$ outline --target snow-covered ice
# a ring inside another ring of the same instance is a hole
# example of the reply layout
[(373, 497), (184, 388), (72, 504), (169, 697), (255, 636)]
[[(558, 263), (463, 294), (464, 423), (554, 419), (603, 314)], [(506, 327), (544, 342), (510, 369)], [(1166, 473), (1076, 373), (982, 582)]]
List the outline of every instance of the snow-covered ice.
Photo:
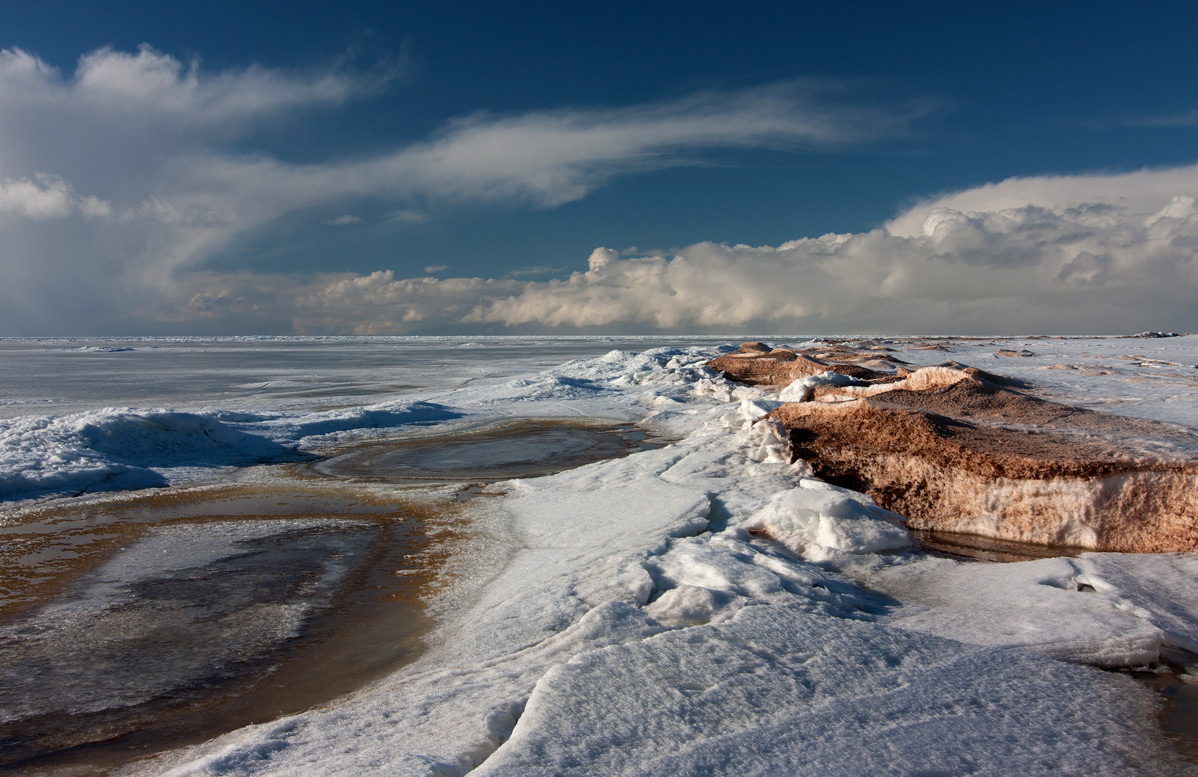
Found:
[[(79, 411), (56, 417), (15, 417), (6, 422), (27, 432), (0, 440), (0, 462), (32, 483), (52, 483), (56, 455), (77, 491), (84, 460), (99, 469), (120, 461), (84, 437), (82, 412), (114, 427), (162, 417), (179, 427), (177, 448), (131, 431), (141, 468), (168, 483), (204, 477), (205, 469), (270, 461), (372, 434), (428, 436), (504, 417), (583, 418), (642, 423), (676, 443), (544, 477), (496, 484), (501, 495), (470, 500), (471, 530), (445, 567), (453, 583), (429, 604), (437, 624), (420, 659), (367, 688), (322, 708), (231, 732), (216, 740), (126, 767), (126, 773), (184, 775), (477, 774), (1162, 775), (1187, 773), (1157, 726), (1160, 698), (1130, 677), (1103, 669), (1198, 663), (1198, 607), (1190, 596), (1198, 571), (1196, 557), (1098, 554), (996, 566), (916, 553), (900, 519), (859, 494), (815, 480), (806, 464), (789, 464), (783, 432), (763, 417), (780, 401), (776, 393), (728, 383), (702, 366), (715, 352), (708, 344), (670, 348), (620, 349), (518, 374), (471, 372), (458, 362), (450, 385), (417, 387), (346, 406), (297, 405), (293, 395), (163, 411)], [(1198, 337), (1175, 342), (1120, 340), (1027, 341), (1029, 351), (1053, 346), (1072, 362), (1153, 347), (1193, 370)], [(1178, 384), (1164, 381), (1114, 409), (1193, 426), (1198, 415)], [(1093, 399), (1080, 374), (1066, 379), (1026, 356), (976, 366), (1039, 380), (1044, 373), (1058, 376), (1048, 390)], [(442, 342), (442, 351), (478, 360), (489, 342)], [(902, 342), (888, 341), (905, 359), (935, 363), (943, 353), (902, 350)], [(967, 364), (985, 349), (972, 342), (950, 357)], [(7, 497), (53, 493), (27, 485)], [(1107, 375), (1099, 393), (1126, 385)]]

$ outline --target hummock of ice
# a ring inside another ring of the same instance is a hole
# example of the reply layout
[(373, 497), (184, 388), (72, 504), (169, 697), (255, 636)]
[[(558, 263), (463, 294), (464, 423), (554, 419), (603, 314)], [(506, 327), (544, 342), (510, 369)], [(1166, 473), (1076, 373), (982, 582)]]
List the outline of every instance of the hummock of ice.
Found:
[(1186, 595), (1197, 572), (1191, 557), (1098, 555), (996, 566), (954, 562), (903, 552), (910, 541), (894, 517), (861, 495), (814, 481), (805, 464), (790, 464), (781, 430), (764, 417), (777, 401), (759, 389), (733, 386), (704, 369), (699, 351), (661, 350), (582, 361), (502, 385), (462, 388), (435, 400), (463, 415), (519, 406), (512, 413), (641, 419), (679, 440), (672, 445), (538, 479), (500, 484), (506, 497), (474, 501), (473, 540), (451, 566), (456, 583), (432, 605), (439, 623), (422, 658), (384, 681), (328, 707), (246, 729), (128, 770), (175, 775), (479, 774), (894, 775), (1181, 775), (1154, 722), (1159, 699), (1131, 679), (1086, 666), (1139, 666), (1195, 648), (1198, 614)]
[(0, 502), (45, 496), (163, 486), (195, 474), (194, 470), (293, 460), (302, 457), (300, 450), (314, 443), (333, 441), (374, 431), (456, 418), (460, 414), (435, 403), (402, 401), (370, 406), (304, 414), (225, 412), (196, 413), (126, 408), (109, 408), (57, 417), (31, 416), (0, 420)]

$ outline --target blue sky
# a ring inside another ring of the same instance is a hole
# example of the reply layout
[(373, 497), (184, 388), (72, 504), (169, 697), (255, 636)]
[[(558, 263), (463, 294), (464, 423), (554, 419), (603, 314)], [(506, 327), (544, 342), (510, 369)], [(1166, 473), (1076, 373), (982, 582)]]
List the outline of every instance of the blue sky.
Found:
[(116, 11), (80, 4), (9, 2), (0, 16), (0, 233), (0, 334), (760, 331), (807, 333), (1082, 332), (1198, 328), (1193, 299), (1198, 108), (1192, 89), (1198, 65), (1189, 37), (1198, 13), (1182, 4), (1145, 10), (1121, 4), (971, 5), (936, 3), (643, 4), (301, 4), (122, 4)]

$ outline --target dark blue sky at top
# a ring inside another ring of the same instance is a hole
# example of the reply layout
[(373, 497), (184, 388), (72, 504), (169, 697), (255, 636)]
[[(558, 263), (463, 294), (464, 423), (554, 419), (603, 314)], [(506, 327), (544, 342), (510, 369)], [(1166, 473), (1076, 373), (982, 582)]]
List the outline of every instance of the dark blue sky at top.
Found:
[[(0, 46), (25, 48), (69, 75), (81, 54), (105, 45), (130, 52), (143, 42), (185, 61), (199, 57), (205, 74), (254, 64), (287, 69), (323, 67), (339, 59), (354, 72), (394, 66), (403, 73), (381, 93), (244, 140), (245, 147), (295, 162), (354, 156), (428, 138), (451, 119), (483, 111), (501, 115), (556, 108), (634, 105), (683, 96), (703, 89), (735, 89), (801, 78), (843, 79), (856, 102), (926, 100), (936, 107), (904, 136), (833, 149), (729, 151), (702, 156), (704, 164), (618, 178), (577, 201), (543, 210), (524, 205), (409, 203), (430, 212), (426, 223), (401, 225), (381, 223), (395, 203), (353, 202), (336, 212), (298, 213), (213, 259), (212, 268), (392, 270), (399, 276), (421, 274), (425, 265), (451, 265), (451, 273), (497, 276), (526, 265), (578, 268), (594, 246), (667, 248), (703, 240), (772, 245), (798, 237), (870, 229), (915, 199), (1017, 175), (1125, 170), (1198, 161), (1195, 126), (1151, 126), (1149, 121), (1194, 110), (1198, 59), (1192, 40), (1198, 9), (1183, 3), (1143, 8), (1124, 3), (1007, 4), (930, 3), (368, 3), (123, 3), (116, 5), (8, 1), (0, 12)], [(364, 223), (339, 229), (321, 223), (342, 213), (360, 214)]]

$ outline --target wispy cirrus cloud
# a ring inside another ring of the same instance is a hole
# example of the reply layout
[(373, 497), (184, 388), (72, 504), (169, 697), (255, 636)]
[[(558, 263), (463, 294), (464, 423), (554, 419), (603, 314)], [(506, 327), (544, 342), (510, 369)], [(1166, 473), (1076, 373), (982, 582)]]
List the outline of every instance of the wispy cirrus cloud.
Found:
[(135, 52), (121, 52), (108, 46), (82, 55), (72, 76), (65, 76), (35, 55), (20, 48), (0, 49), (0, 93), (9, 109), (3, 125), (9, 131), (17, 130), (27, 112), (41, 110), (50, 115), (117, 119), (129, 124), (135, 121), (171, 122), (198, 135), (217, 127), (222, 135), (293, 110), (335, 106), (378, 90), (399, 73), (396, 67), (381, 67), (368, 74), (344, 71), (337, 66), (318, 71), (286, 71), (255, 66), (208, 75), (203, 73), (198, 58), (186, 63), (145, 43)]
[(1173, 113), (1137, 117), (1123, 122), (1126, 126), (1141, 127), (1173, 128), (1180, 127), (1193, 127), (1198, 126), (1198, 109), (1191, 109)]
[(332, 226), (347, 226), (361, 224), (363, 220), (360, 216), (349, 214), (345, 214), (323, 222), (324, 224)]
[(423, 223), (429, 220), (429, 216), (425, 211), (410, 209), (400, 209), (389, 212), (386, 217), (387, 223), (404, 224), (418, 224)]

